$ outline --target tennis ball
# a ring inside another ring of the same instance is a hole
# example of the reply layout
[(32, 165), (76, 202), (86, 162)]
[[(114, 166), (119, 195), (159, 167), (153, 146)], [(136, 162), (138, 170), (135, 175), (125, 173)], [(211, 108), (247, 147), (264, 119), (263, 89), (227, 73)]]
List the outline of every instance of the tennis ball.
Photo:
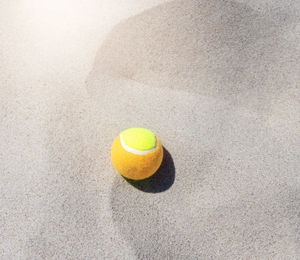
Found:
[(123, 131), (120, 135), (116, 137), (112, 145), (111, 152), (111, 157), (112, 163), (116, 170), (122, 175), (127, 178), (135, 180), (141, 180), (149, 177), (157, 171), (161, 164), (163, 157), (163, 150), (162, 145), (159, 139), (155, 136), (153, 132), (144, 128), (131, 128)]

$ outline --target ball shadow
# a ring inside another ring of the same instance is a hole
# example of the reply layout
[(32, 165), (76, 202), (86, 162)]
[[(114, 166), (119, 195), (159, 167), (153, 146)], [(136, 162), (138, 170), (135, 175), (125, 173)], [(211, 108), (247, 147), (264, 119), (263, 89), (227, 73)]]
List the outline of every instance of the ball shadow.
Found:
[(162, 192), (167, 190), (173, 185), (175, 178), (175, 168), (173, 160), (171, 155), (165, 147), (163, 147), (164, 151), (163, 159), (162, 163), (160, 167), (155, 174), (148, 178), (143, 180), (134, 180), (123, 177), (126, 181), (136, 188), (142, 191), (150, 193), (157, 193)]

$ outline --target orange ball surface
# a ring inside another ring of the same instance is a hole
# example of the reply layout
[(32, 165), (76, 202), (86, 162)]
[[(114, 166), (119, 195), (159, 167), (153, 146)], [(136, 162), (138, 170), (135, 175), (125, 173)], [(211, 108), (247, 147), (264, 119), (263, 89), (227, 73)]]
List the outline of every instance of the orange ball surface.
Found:
[(115, 138), (115, 139), (112, 145), (111, 152), (111, 157), (112, 163), (116, 170), (122, 175), (127, 178), (135, 180), (141, 180), (149, 177), (155, 173), (159, 168), (161, 164), (163, 157), (163, 148), (160, 141), (156, 136), (156, 149), (148, 153), (144, 154), (136, 154), (128, 151), (124, 148), (122, 144), (121, 137), (119, 136)]

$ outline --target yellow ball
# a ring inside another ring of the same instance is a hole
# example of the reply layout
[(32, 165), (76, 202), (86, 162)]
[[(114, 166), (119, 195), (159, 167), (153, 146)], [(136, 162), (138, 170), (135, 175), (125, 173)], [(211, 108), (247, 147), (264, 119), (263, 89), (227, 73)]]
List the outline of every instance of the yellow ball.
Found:
[(162, 145), (160, 141), (151, 131), (144, 128), (131, 128), (124, 131), (117, 137), (115, 139), (112, 145), (111, 151), (111, 155), (112, 163), (116, 170), (122, 175), (127, 178), (135, 180), (141, 180), (149, 177), (157, 171), (161, 164), (163, 157), (163, 150)]

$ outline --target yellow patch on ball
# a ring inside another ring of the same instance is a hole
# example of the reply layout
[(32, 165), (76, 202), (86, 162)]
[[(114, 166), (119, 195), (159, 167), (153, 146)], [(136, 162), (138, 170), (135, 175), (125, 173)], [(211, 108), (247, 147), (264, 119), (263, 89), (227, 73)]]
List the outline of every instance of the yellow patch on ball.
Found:
[(111, 157), (112, 163), (116, 170), (122, 175), (127, 178), (135, 180), (141, 180), (149, 177), (153, 175), (159, 168), (161, 164), (163, 157), (163, 148), (161, 143), (159, 139), (150, 130), (143, 128), (131, 128), (124, 131), (117, 137), (115, 139), (112, 145), (111, 152)]

